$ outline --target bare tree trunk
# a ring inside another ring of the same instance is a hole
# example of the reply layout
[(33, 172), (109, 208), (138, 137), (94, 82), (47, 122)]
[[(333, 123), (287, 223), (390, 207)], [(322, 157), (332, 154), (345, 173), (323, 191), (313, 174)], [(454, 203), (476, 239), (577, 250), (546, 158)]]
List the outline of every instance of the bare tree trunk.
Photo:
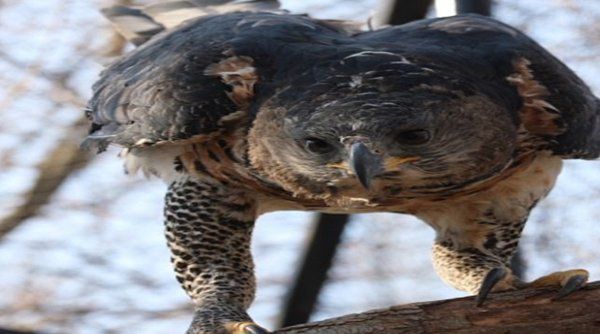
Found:
[(532, 290), (531, 289), (495, 294), (491, 296), (483, 307), (476, 307), (473, 297), (444, 300), (396, 306), (391, 308), (344, 316), (308, 324), (285, 328), (275, 332), (277, 334), (298, 334), (302, 333), (321, 334), (416, 334), (447, 334), (550, 334), (554, 333), (583, 334), (600, 333), (600, 282), (589, 283), (586, 288), (558, 301), (550, 300), (556, 295), (556, 291), (545, 289)]
[(491, 15), (492, 1), (490, 0), (457, 0), (456, 2), (457, 8), (457, 13), (476, 13), (482, 15), (489, 16)]
[(378, 24), (398, 25), (421, 19), (425, 17), (434, 0), (383, 0), (381, 4), (382, 8), (377, 18)]
[(294, 284), (290, 289), (280, 323), (281, 327), (294, 325), (307, 322), (316, 305), (317, 299), (321, 289), (325, 282), (343, 232), (349, 220), (350, 215), (319, 214), (310, 241), (310, 243), (299, 267)]

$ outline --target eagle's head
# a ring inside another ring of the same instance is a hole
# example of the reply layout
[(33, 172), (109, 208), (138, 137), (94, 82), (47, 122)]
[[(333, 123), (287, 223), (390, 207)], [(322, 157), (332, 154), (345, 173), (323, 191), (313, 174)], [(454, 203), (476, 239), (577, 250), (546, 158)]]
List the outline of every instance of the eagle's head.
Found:
[(319, 83), (306, 90), (282, 91), (264, 105), (251, 130), (249, 146), (252, 163), (272, 181), (301, 197), (326, 199), (331, 203), (347, 203), (340, 198), (361, 198), (373, 201), (416, 196), (438, 195), (496, 176), (513, 160), (517, 144), (517, 122), (504, 109), (505, 105), (480, 91), (476, 85), (468, 82), (434, 80), (419, 80), (404, 74), (383, 76), (372, 72), (367, 74), (347, 76), (345, 81), (338, 77), (334, 83)]

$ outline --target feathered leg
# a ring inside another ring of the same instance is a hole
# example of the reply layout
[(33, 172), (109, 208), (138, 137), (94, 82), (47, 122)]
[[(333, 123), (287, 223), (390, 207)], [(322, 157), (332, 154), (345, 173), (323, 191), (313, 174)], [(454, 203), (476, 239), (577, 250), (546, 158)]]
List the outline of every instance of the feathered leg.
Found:
[(477, 306), (482, 305), (490, 292), (520, 289), (528, 287), (561, 287), (554, 299), (561, 299), (584, 286), (589, 276), (587, 271), (582, 269), (576, 269), (557, 272), (544, 276), (528, 283), (523, 281), (512, 273), (509, 264), (512, 255), (506, 257), (495, 255), (484, 248), (470, 247), (457, 247), (448, 240), (436, 243), (433, 248), (434, 265), (439, 276), (449, 284), (460, 290), (477, 294)]
[(561, 287), (556, 299), (561, 298), (577, 290), (586, 283), (588, 276), (587, 271), (579, 269), (557, 272), (540, 278), (530, 283), (523, 282), (520, 278), (513, 274), (510, 268), (510, 263), (517, 248), (518, 242), (527, 216), (512, 220), (503, 220), (488, 211), (488, 215), (474, 221), (469, 221), (461, 226), (457, 224), (449, 231), (439, 234), (433, 249), (434, 267), (442, 279), (457, 289), (477, 294), (477, 305), (481, 305), (490, 292), (510, 290), (532, 287), (554, 286)]
[(220, 185), (213, 184), (190, 178), (171, 183), (165, 201), (165, 214), (166, 236), (171, 251), (177, 279), (196, 305), (196, 313), (188, 334), (250, 334), (267, 333), (265, 330), (254, 324), (246, 312), (254, 297), (255, 289), (254, 267), (250, 249), (251, 235), (255, 219), (254, 204), (243, 192), (230, 190)]
[(529, 283), (524, 282), (511, 272), (510, 263), (517, 248), (521, 233), (531, 211), (538, 201), (545, 196), (552, 187), (561, 167), (561, 159), (553, 157), (537, 159), (523, 170), (484, 192), (455, 199), (455, 201), (440, 203), (437, 209), (423, 214), (423, 218), (431, 224), (438, 232), (437, 239), (433, 249), (434, 266), (442, 279), (457, 289), (477, 294), (478, 306), (483, 303), (489, 292), (535, 287), (550, 286), (561, 287), (555, 299), (564, 297), (586, 284), (588, 276), (587, 270), (577, 269), (557, 272), (540, 278)]

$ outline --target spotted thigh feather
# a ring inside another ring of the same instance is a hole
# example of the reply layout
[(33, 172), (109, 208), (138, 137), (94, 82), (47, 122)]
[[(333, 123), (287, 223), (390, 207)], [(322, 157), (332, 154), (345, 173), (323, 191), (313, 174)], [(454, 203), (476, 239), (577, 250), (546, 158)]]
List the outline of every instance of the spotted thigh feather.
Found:
[(226, 323), (237, 323), (251, 320), (246, 312), (254, 297), (255, 288), (254, 267), (250, 251), (251, 235), (254, 223), (254, 204), (241, 193), (224, 188), (221, 184), (204, 181), (190, 177), (185, 177), (170, 184), (165, 200), (165, 222), (167, 243), (172, 252), (172, 262), (175, 269), (177, 279), (197, 306), (194, 329), (199, 333), (217, 333)]
[[(541, 154), (500, 183), (485, 191), (448, 202), (440, 202), (438, 207), (431, 212), (423, 214), (423, 218), (437, 230), (437, 239), (433, 249), (433, 260), (435, 269), (443, 280), (458, 289), (476, 293), (487, 273), (492, 269), (501, 268), (510, 273), (510, 263), (518, 245), (524, 227), (530, 212), (540, 199), (550, 191), (561, 168), (561, 159)], [(519, 278), (513, 276), (504, 282), (506, 286), (498, 285), (497, 289), (509, 289), (514, 287)]]

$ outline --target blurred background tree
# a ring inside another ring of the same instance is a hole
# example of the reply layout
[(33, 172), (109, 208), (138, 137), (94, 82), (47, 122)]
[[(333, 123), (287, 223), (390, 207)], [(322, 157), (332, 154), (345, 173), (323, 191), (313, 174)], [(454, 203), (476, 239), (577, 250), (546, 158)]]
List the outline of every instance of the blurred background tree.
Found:
[[(0, 247), (0, 327), (50, 333), (149, 333), (184, 332), (189, 322), (191, 306), (173, 277), (162, 233), (162, 209), (163, 183), (123, 175), (115, 150), (93, 157), (76, 149), (86, 130), (81, 112), (101, 65), (128, 48), (100, 15), (98, 9), (116, 3), (112, 1), (4, 0), (0, 5)], [(302, 256), (316, 243), (329, 249), (313, 248), (322, 267), (307, 271), (323, 273), (309, 295), (306, 288), (298, 289), (310, 305), (296, 321), (313, 320), (400, 303), (447, 298), (462, 295), (441, 283), (434, 273), (428, 257), (433, 233), (425, 224), (407, 216), (384, 214), (359, 215), (328, 223), (331, 217), (292, 212), (268, 214), (258, 222), (254, 248), (258, 268), (259, 292), (251, 313), (259, 322), (275, 328), (289, 308), (283, 306), (292, 286), (301, 284), (298, 265), (312, 261)], [(491, 8), (494, 16), (527, 32), (577, 71), (598, 93), (600, 89), (600, 69), (596, 65), (600, 57), (599, 29), (600, 3), (563, 0), (501, 1), (460, 1), (458, 8), (451, 0), (426, 1), (320, 1), (282, 1), (284, 8), (320, 17), (366, 20), (373, 16), (381, 22), (403, 23), (422, 16), (449, 15), (456, 11), (485, 11)], [(564, 267), (588, 267), (594, 280), (600, 278), (595, 245), (600, 241), (600, 233), (595, 233), (600, 189), (599, 163), (569, 162), (553, 194), (535, 211), (522, 242), (530, 278)], [(334, 264), (328, 272), (322, 269)]]

